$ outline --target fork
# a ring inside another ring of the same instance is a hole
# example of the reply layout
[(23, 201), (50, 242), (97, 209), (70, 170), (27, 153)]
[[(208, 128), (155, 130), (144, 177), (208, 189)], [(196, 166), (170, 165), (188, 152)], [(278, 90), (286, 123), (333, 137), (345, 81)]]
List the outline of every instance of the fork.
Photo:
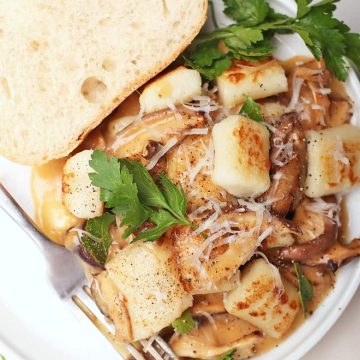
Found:
[(159, 335), (155, 335), (147, 340), (142, 340), (133, 344), (124, 344), (117, 341), (113, 332), (109, 326), (104, 325), (84, 301), (80, 297), (81, 289), (92, 302), (94, 302), (90, 289), (86, 284), (86, 279), (79, 259), (77, 255), (54, 243), (45, 236), (31, 218), (18, 203), (0, 181), (0, 207), (28, 235), (44, 255), (48, 266), (48, 278), (53, 288), (61, 299), (64, 300), (71, 298), (73, 302), (87, 317), (111, 344), (118, 353), (122, 359), (128, 359), (130, 355), (137, 360), (146, 360), (142, 353), (148, 353), (156, 360), (170, 359), (177, 360), (178, 358), (164, 340)]

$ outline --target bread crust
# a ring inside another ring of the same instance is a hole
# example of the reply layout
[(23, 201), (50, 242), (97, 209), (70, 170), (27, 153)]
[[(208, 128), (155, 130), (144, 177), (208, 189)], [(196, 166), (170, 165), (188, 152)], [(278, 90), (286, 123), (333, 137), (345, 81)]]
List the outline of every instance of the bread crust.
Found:
[(91, 120), (87, 126), (79, 133), (74, 135), (70, 141), (63, 144), (62, 149), (55, 154), (43, 154), (40, 156), (27, 157), (26, 154), (12, 151), (12, 149), (7, 146), (3, 146), (0, 133), (0, 155), (20, 164), (33, 166), (43, 164), (51, 160), (58, 159), (66, 156), (72, 152), (84, 139), (91, 131), (95, 128), (124, 100), (137, 89), (146, 83), (172, 63), (189, 45), (200, 31), (206, 20), (208, 8), (208, 0), (201, 0), (201, 16), (197, 24), (195, 24), (192, 32), (187, 36), (179, 47), (169, 57), (165, 59), (157, 66), (153, 68), (153, 69), (129, 84), (118, 93), (112, 100), (98, 115), (95, 119)]

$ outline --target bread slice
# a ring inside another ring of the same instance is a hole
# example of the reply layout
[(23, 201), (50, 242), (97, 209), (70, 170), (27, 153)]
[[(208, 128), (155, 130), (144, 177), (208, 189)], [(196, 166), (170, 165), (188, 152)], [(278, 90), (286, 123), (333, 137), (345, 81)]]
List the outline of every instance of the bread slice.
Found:
[(66, 0), (59, 1), (43, 0), (19, 0), (15, 1), (0, 1), (0, 101), (1, 110), (0, 129), (0, 154), (19, 163), (34, 165), (65, 156), (75, 148), (91, 130), (95, 127), (120, 103), (131, 93), (166, 67), (185, 49), (200, 30), (207, 16), (207, 0)]

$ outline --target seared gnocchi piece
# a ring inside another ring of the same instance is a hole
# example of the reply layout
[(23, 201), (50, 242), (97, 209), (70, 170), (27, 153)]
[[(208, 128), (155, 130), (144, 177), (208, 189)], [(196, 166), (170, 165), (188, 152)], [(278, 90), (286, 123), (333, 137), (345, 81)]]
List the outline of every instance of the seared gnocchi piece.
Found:
[(103, 213), (104, 207), (103, 203), (100, 199), (100, 189), (92, 185), (89, 177), (89, 173), (93, 172), (89, 164), (93, 151), (91, 150), (84, 150), (68, 159), (65, 164), (63, 172), (63, 195), (62, 193), (63, 202), (67, 209), (74, 215), (79, 218), (87, 219), (99, 216)]
[(246, 322), (228, 314), (219, 314), (214, 316), (211, 324), (207, 318), (201, 318), (197, 329), (187, 334), (176, 334), (172, 336), (169, 343), (176, 355), (180, 357), (206, 359), (217, 357), (232, 349), (236, 349), (236, 353), (233, 358), (240, 359), (245, 359), (254, 354), (255, 346), (263, 337), (257, 328)]
[(270, 179), (269, 172), (270, 168), (269, 151), (269, 132), (265, 126), (240, 115), (234, 115), (227, 118), (214, 126), (212, 133), (214, 143), (215, 153), (214, 167), (212, 177), (213, 182), (228, 191), (229, 193), (238, 197), (248, 197), (260, 195), (270, 188)]
[[(115, 255), (106, 265), (106, 274), (116, 288), (116, 291), (111, 292), (106, 300), (106, 305), (101, 308), (106, 311), (106, 306), (112, 306), (109, 304), (119, 304), (119, 310), (116, 314), (122, 319), (117, 328), (116, 337), (122, 342), (130, 342), (148, 338), (170, 324), (192, 305), (192, 296), (185, 292), (180, 282), (176, 265), (172, 260), (172, 253), (167, 247), (151, 243), (136, 243), (129, 245)], [(94, 292), (98, 288), (103, 296), (102, 285), (103, 277), (98, 278), (99, 287), (93, 286)], [(120, 324), (126, 323), (125, 328)], [(130, 322), (129, 326), (126, 321)]]
[(243, 320), (247, 321), (272, 337), (279, 338), (285, 334), (294, 320), (299, 308), (299, 302), (297, 290), (294, 286), (285, 280), (283, 280), (283, 293), (277, 286), (276, 276), (268, 263), (262, 259), (258, 259), (252, 261), (246, 265), (242, 272), (241, 279), (241, 286), (225, 295), (224, 300), (224, 304), (227, 311)]
[(190, 101), (195, 97), (201, 95), (201, 77), (198, 71), (190, 69), (181, 66), (157, 78), (146, 86), (140, 97), (140, 105), (145, 114), (168, 108), (170, 105), (179, 105)]
[(255, 99), (264, 98), (288, 91), (288, 83), (284, 70), (276, 60), (272, 59), (259, 62), (255, 62), (235, 61), (231, 69), (227, 70), (220, 76), (216, 78), (216, 85), (218, 89), (220, 103), (229, 107), (233, 107), (246, 101), (247, 95)]
[(306, 181), (305, 182), (305, 194), (309, 197), (317, 197), (349, 191), (354, 187), (360, 184), (360, 127), (349, 125), (343, 125), (338, 127), (325, 129), (321, 131), (306, 131), (308, 165)]

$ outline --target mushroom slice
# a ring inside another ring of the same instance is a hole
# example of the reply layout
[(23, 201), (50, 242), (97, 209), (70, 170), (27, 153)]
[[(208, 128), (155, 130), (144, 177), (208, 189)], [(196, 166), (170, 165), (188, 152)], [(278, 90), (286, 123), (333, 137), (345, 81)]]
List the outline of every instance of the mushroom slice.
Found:
[(104, 271), (94, 277), (91, 286), (91, 292), (95, 302), (101, 311), (114, 325), (116, 334), (119, 341), (125, 342), (132, 338), (132, 329), (131, 322), (126, 305), (126, 300), (112, 280), (107, 272)]
[(200, 321), (198, 328), (190, 333), (184, 334), (174, 334), (170, 340), (169, 344), (178, 357), (206, 359), (213, 358), (221, 355), (232, 349), (236, 349), (236, 359), (246, 359), (254, 354), (254, 348), (257, 343), (263, 339), (262, 333), (254, 326), (229, 314), (221, 314), (213, 316), (214, 323), (210, 323), (206, 320)]
[(136, 121), (118, 133), (113, 142), (107, 145), (113, 154), (120, 158), (132, 158), (141, 160), (145, 163), (149, 163), (149, 148), (153, 148), (154, 144), (164, 146), (171, 140), (173, 146), (184, 137), (182, 133), (186, 130), (194, 128), (207, 126), (203, 115), (189, 111), (184, 108), (180, 108), (175, 111), (169, 110), (165, 110), (149, 114), (143, 117), (140, 121)]
[(193, 315), (200, 315), (204, 313), (217, 314), (226, 312), (223, 302), (223, 293), (212, 293), (214, 294), (198, 295), (194, 295), (194, 304), (190, 310)]
[(335, 196), (329, 196), (325, 198), (317, 198), (313, 199), (305, 198), (296, 209), (294, 215), (292, 222), (301, 229), (301, 233), (297, 237), (297, 243), (305, 243), (321, 235), (324, 231), (324, 215), (335, 221), (340, 211), (340, 209)]
[(295, 261), (304, 261), (314, 256), (319, 255), (324, 253), (333, 245), (336, 240), (337, 234), (337, 226), (335, 222), (328, 218), (324, 216), (324, 232), (320, 235), (314, 239), (303, 244), (299, 244), (283, 247), (273, 248), (266, 250), (266, 254), (271, 262), (278, 265), (283, 265)]
[(327, 70), (324, 62), (315, 60), (304, 64), (304, 65), (295, 67), (293, 71), (288, 74), (290, 94), (290, 101), (288, 105), (288, 110), (294, 110), (298, 113), (301, 124), (305, 130), (321, 130), (327, 126), (329, 114), (330, 100), (326, 92), (329, 90), (331, 75), (329, 71)]
[[(233, 286), (233, 277), (237, 272), (239, 267), (247, 261), (253, 254), (258, 245), (258, 236), (255, 231), (256, 223), (256, 216), (252, 213), (239, 213), (233, 212), (231, 213), (222, 215), (212, 223), (212, 228), (217, 229), (210, 234), (208, 230), (204, 230), (205, 234), (199, 234), (190, 228), (185, 226), (177, 228), (171, 235), (170, 241), (171, 241), (181, 273), (181, 279), (185, 289), (192, 294), (201, 294), (218, 292), (224, 291), (224, 283), (230, 282), (231, 288), (225, 291), (229, 291)], [(206, 221), (210, 222), (214, 218), (216, 214), (212, 214)], [(222, 283), (222, 290), (219, 285)]]
[(352, 240), (348, 245), (343, 245), (337, 242), (331, 246), (325, 254), (318, 255), (305, 260), (303, 263), (310, 266), (316, 266), (321, 265), (326, 266), (333, 271), (335, 271), (341, 266), (347, 263), (353, 259), (360, 256), (360, 239), (359, 238)]
[(214, 152), (211, 136), (211, 134), (200, 136), (188, 136), (175, 148), (168, 153), (167, 160), (167, 176), (175, 183), (182, 187), (186, 196), (189, 210), (193, 211), (209, 203), (208, 198), (215, 199), (221, 202), (231, 201), (232, 197), (226, 193), (223, 189), (212, 182), (210, 173), (213, 166)]
[(305, 135), (296, 113), (288, 113), (282, 116), (280, 120), (276, 122), (274, 126), (276, 130), (271, 136), (271, 150), (270, 154), (271, 164), (271, 184), (269, 189), (260, 197), (260, 201), (272, 200), (276, 200), (271, 203), (270, 208), (273, 213), (283, 216), (294, 210), (302, 198), (302, 191), (305, 178), (306, 166), (306, 148)]

